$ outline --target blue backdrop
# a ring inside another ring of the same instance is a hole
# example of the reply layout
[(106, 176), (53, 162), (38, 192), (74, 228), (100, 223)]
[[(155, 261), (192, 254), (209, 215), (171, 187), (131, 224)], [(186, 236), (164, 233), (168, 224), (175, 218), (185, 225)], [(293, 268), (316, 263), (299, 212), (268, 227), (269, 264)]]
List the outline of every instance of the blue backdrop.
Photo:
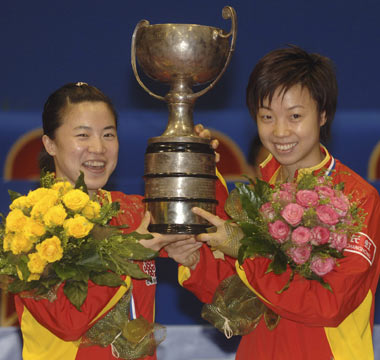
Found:
[[(130, 63), (130, 46), (132, 33), (138, 21), (146, 19), (153, 23), (192, 23), (216, 26), (229, 30), (231, 24), (221, 17), (222, 6), (230, 5), (235, 8), (238, 18), (238, 32), (236, 50), (229, 67), (218, 86), (198, 101), (196, 108), (227, 109), (244, 106), (244, 94), (247, 78), (255, 62), (267, 52), (288, 43), (296, 44), (331, 57), (337, 65), (337, 72), (340, 89), (339, 108), (344, 109), (379, 109), (380, 105), (378, 99), (380, 76), (378, 69), (380, 30), (378, 18), (380, 11), (380, 2), (376, 0), (322, 0), (318, 1), (292, 0), (190, 0), (131, 1), (125, 0), (68, 0), (56, 2), (46, 0), (24, 1), (7, 1), (1, 2), (0, 13), (0, 106), (3, 110), (40, 110), (45, 99), (52, 90), (69, 81), (84, 81), (95, 84), (111, 96), (119, 109), (159, 109), (165, 106), (147, 95), (137, 84), (132, 74)], [(162, 94), (168, 90), (160, 87)]]
[[(194, 111), (195, 121), (228, 134), (246, 154), (255, 128), (245, 109), (245, 88), (248, 76), (257, 60), (270, 50), (291, 43), (328, 56), (336, 63), (340, 91), (337, 116), (333, 129), (333, 140), (329, 147), (335, 155), (362, 175), (367, 176), (369, 155), (380, 138), (380, 104), (378, 100), (380, 77), (378, 69), (380, 30), (379, 20), (380, 2), (376, 0), (321, 0), (317, 2), (301, 0), (232, 0), (228, 2), (217, 0), (163, 0), (159, 1), (95, 0), (67, 0), (59, 2), (38, 0), (34, 1), (2, 1), (0, 9), (0, 155), (0, 164), (4, 164), (7, 153), (14, 142), (26, 131), (40, 127), (40, 111), (48, 94), (63, 84), (72, 81), (83, 81), (96, 85), (111, 97), (120, 113), (120, 129), (121, 155), (117, 171), (112, 179), (112, 186), (128, 193), (142, 193), (143, 160), (147, 139), (161, 134), (166, 124), (167, 112), (165, 104), (153, 99), (140, 88), (133, 76), (130, 64), (130, 44), (134, 27), (142, 18), (154, 23), (193, 23), (216, 26), (229, 31), (231, 22), (222, 19), (221, 10), (226, 4), (235, 7), (238, 19), (238, 32), (236, 50), (227, 71), (215, 88), (197, 101)], [(167, 324), (191, 324), (200, 322), (200, 304), (192, 295), (176, 286), (176, 265), (167, 260), (158, 260), (159, 284), (157, 298), (157, 320)], [(0, 209), (4, 212), (8, 204), (7, 188), (26, 192), (33, 184), (26, 182), (2, 182), (0, 189)], [(145, 82), (155, 91), (165, 95), (168, 89), (143, 77)]]

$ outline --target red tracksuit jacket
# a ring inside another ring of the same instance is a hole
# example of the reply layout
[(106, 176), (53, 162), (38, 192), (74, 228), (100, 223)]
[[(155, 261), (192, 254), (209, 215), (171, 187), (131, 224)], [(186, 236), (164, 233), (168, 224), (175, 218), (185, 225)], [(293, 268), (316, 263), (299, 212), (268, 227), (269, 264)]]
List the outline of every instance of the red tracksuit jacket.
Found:
[[(379, 255), (380, 237), (380, 201), (378, 192), (357, 174), (330, 155), (324, 148), (326, 158), (317, 166), (311, 169), (303, 169), (298, 172), (304, 171), (325, 170), (335, 164), (335, 170), (332, 175), (335, 183), (345, 182), (345, 194), (351, 194), (367, 214), (365, 218), (365, 224), (358, 236), (352, 239), (344, 252), (345, 257), (339, 260), (339, 265), (323, 278), (332, 286), (332, 292), (325, 289), (318, 282), (308, 280), (296, 275), (288, 290), (280, 294), (275, 293), (286, 284), (290, 274), (289, 270), (280, 276), (270, 273), (265, 273), (269, 260), (262, 257), (247, 259), (240, 268), (236, 260), (228, 257), (224, 260), (216, 260), (206, 245), (201, 250), (201, 260), (194, 271), (180, 266), (179, 273), (180, 283), (195, 294), (203, 302), (210, 303), (218, 284), (227, 277), (237, 273), (246, 285), (261, 298), (273, 310), (281, 316), (280, 324), (272, 331), (268, 330), (263, 319), (255, 330), (242, 338), (236, 356), (236, 360), (279, 360), (283, 359), (302, 360), (358, 360), (373, 359), (372, 335), (374, 316), (374, 299), (380, 271)], [(280, 164), (270, 155), (262, 165), (263, 180), (274, 183)]]

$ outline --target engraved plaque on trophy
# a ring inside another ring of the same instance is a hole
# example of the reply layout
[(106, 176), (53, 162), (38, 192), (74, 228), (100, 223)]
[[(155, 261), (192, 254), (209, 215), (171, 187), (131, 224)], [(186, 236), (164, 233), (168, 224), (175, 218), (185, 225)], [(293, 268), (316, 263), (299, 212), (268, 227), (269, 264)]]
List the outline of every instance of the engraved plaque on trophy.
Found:
[[(192, 213), (191, 208), (195, 206), (203, 208), (210, 212), (215, 212), (217, 201), (215, 197), (215, 155), (208, 139), (201, 138), (194, 132), (193, 107), (196, 99), (214, 87), (225, 71), (230, 61), (235, 46), (237, 29), (236, 13), (232, 7), (226, 6), (222, 10), (223, 19), (231, 19), (231, 31), (227, 33), (215, 27), (192, 24), (178, 24), (172, 23), (151, 25), (146, 19), (137, 24), (132, 37), (131, 59), (133, 71), (138, 82), (143, 89), (156, 99), (166, 101), (169, 111), (168, 124), (163, 134), (149, 139), (145, 157), (144, 179), (145, 183), (145, 202), (152, 215), (152, 220), (148, 230), (152, 232), (167, 233), (183, 233), (194, 234), (203, 232), (211, 224)], [(136, 58), (139, 65), (147, 76), (170, 86), (170, 90), (164, 97), (151, 92), (141, 80), (137, 70)], [(195, 94), (192, 90), (192, 86), (211, 82), (208, 86)]]

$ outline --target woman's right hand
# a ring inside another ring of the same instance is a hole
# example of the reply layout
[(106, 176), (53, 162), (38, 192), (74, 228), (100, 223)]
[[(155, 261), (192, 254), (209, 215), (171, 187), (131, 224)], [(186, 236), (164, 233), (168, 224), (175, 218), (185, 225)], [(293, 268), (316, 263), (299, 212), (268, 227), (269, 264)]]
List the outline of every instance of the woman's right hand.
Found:
[(154, 237), (150, 239), (141, 239), (140, 244), (147, 248), (149, 248), (155, 251), (159, 251), (164, 247), (175, 242), (183, 240), (188, 240), (194, 243), (196, 242), (194, 235), (189, 234), (189, 235), (172, 234), (168, 234), (152, 233), (148, 231), (148, 225), (150, 224), (151, 216), (150, 212), (147, 211), (144, 216), (141, 223), (135, 231), (141, 234), (150, 234)]

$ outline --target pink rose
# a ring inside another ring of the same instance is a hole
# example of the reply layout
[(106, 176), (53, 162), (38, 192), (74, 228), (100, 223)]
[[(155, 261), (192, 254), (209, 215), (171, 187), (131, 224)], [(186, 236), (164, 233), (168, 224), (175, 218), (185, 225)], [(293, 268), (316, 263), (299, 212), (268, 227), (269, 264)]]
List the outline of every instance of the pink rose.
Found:
[(304, 207), (312, 207), (318, 205), (319, 196), (318, 196), (317, 192), (316, 192), (312, 190), (301, 190), (297, 192), (296, 196), (296, 200), (298, 204)]
[(268, 224), (268, 227), (270, 235), (280, 243), (282, 243), (286, 241), (288, 237), (290, 230), (289, 226), (287, 224), (280, 220), (276, 220), (275, 222), (271, 223)]
[(283, 204), (286, 204), (292, 202), (293, 198), (293, 195), (286, 191), (280, 190), (273, 194), (273, 201), (279, 202)]
[(273, 208), (271, 203), (270, 202), (266, 202), (268, 203), (265, 203), (261, 206), (260, 211), (265, 219), (269, 220), (273, 220), (275, 216), (275, 212)]
[(311, 229), (311, 243), (314, 245), (320, 245), (324, 244), (328, 242), (330, 237), (330, 232), (327, 228), (319, 226), (316, 226)]
[(333, 225), (337, 224), (339, 220), (339, 216), (338, 214), (331, 206), (327, 205), (319, 205), (316, 209), (316, 213), (320, 221), (325, 224), (329, 225)]
[(291, 238), (294, 244), (301, 245), (306, 243), (310, 240), (311, 234), (310, 230), (307, 228), (302, 226), (298, 226), (292, 233)]
[(326, 179), (325, 178), (324, 176), (319, 176), (317, 179), (317, 183), (320, 184), (324, 184)]
[(299, 205), (294, 203), (289, 203), (291, 204), (286, 205), (282, 211), (281, 212), (282, 217), (292, 226), (296, 226), (301, 222), (303, 214), (304, 214), (304, 209), (303, 207)]
[(349, 207), (349, 202), (346, 196), (342, 194), (339, 197), (335, 196), (331, 198), (330, 199), (330, 204), (335, 208), (339, 215), (343, 217), (344, 216), (347, 214)]
[(311, 261), (310, 268), (313, 272), (319, 276), (323, 276), (328, 273), (334, 268), (335, 264), (335, 259), (330, 257), (326, 258), (314, 257)]
[(291, 182), (287, 182), (289, 183), (284, 183), (280, 185), (281, 190), (291, 193), (295, 193), (297, 187), (295, 183)]
[(323, 185), (321, 186), (317, 186), (315, 187), (315, 191), (318, 193), (321, 198), (330, 198), (334, 196), (335, 194), (333, 189), (327, 186)]
[(288, 250), (289, 255), (296, 264), (301, 265), (308, 261), (309, 258), (312, 250), (312, 246), (308, 244), (300, 246), (294, 247), (293, 247)]
[(347, 245), (347, 235), (343, 233), (331, 233), (330, 245), (331, 247), (337, 249), (335, 250), (342, 251)]

